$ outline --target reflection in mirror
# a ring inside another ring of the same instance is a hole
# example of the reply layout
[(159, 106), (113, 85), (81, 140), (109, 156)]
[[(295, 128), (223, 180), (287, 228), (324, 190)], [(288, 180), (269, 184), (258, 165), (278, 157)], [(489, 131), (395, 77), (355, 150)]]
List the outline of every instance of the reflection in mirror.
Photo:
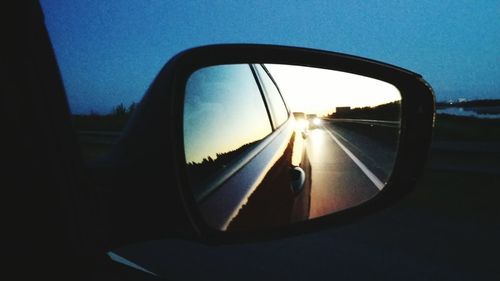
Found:
[(233, 231), (267, 228), (286, 225), (294, 222), (316, 218), (356, 206), (372, 198), (383, 189), (392, 172), (397, 152), (400, 125), (401, 95), (396, 87), (383, 81), (344, 72), (300, 66), (268, 64), (264, 65), (237, 64), (206, 67), (195, 71), (189, 78), (185, 88), (184, 121), (184, 143), (187, 179), (202, 216), (207, 224), (214, 229)]

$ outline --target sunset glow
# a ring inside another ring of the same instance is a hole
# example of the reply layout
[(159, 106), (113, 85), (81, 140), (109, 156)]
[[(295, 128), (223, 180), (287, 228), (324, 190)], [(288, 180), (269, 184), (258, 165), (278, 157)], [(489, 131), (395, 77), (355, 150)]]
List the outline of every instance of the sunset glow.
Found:
[(386, 82), (379, 80), (349, 73), (324, 69), (300, 66), (270, 64), (266, 64), (266, 66), (278, 85), (284, 98), (293, 112), (315, 113), (319, 115), (323, 115), (334, 112), (336, 107), (343, 107), (348, 106), (352, 108), (361, 107), (371, 107), (400, 100), (401, 96), (396, 87)]

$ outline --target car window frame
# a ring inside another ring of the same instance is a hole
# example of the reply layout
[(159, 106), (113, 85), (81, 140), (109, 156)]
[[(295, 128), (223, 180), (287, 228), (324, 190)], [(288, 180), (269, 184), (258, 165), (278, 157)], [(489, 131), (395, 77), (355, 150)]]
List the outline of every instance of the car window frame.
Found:
[[(268, 105), (270, 118), (272, 122), (272, 126), (275, 130), (284, 125), (290, 118), (291, 113), (290, 109), (284, 99), (280, 89), (272, 76), (264, 65), (265, 64), (251, 64), (251, 66), (254, 70), (256, 74), (256, 77), (261, 85), (265, 103)], [(276, 113), (274, 109), (272, 100), (269, 96), (269, 90), (267, 90), (265, 84), (261, 75), (266, 75), (272, 82), (277, 90), (283, 106), (285, 107), (287, 114), (287, 118), (280, 125), (275, 117)], [(265, 73), (261, 73), (257, 66), (261, 67)]]
[[(271, 126), (271, 132), (263, 138), (257, 141), (257, 143), (246, 151), (233, 160), (226, 170), (215, 174), (206, 182), (207, 188), (205, 188), (203, 192), (196, 196), (194, 196), (196, 201), (201, 204), (205, 201), (231, 178), (242, 169), (269, 145), (273, 141), (283, 125), (286, 124), (290, 117), (289, 114), (287, 121), (283, 122), (280, 127), (276, 127), (272, 118), (272, 110), (265, 92), (262, 82), (258, 76), (257, 71), (252, 64), (245, 63), (244, 65), (248, 66), (251, 71), (254, 80), (260, 93), (260, 96), (263, 102), (269, 122)], [(288, 109), (285, 103), (285, 107)]]

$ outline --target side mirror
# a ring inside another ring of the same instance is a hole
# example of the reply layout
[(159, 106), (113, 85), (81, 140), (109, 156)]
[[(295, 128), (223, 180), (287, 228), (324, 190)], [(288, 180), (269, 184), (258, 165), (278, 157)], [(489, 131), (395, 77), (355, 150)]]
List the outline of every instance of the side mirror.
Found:
[[(387, 64), (342, 54), (301, 48), (260, 45), (214, 45), (187, 50), (174, 57), (162, 70), (146, 95), (128, 133), (132, 139), (143, 139), (137, 143), (148, 144), (147, 130), (165, 130), (169, 144), (157, 150), (167, 150), (172, 171), (169, 185), (155, 187), (176, 190), (179, 197), (170, 199), (183, 206), (182, 215), (188, 217), (196, 238), (211, 242), (253, 241), (301, 233), (350, 222), (391, 205), (414, 188), (416, 179), (423, 170), (430, 144), (434, 117), (434, 97), (430, 86), (417, 74)], [(154, 121), (148, 120), (148, 116), (156, 116)], [(165, 124), (157, 123), (164, 118)]]
[[(346, 72), (321, 68), (279, 64), (227, 64), (204, 67), (193, 72), (187, 80), (184, 96), (183, 125), (185, 164), (188, 186), (206, 223), (217, 230), (255, 229), (286, 225), (331, 214), (357, 206), (373, 198), (385, 187), (394, 169), (401, 130), (401, 94), (395, 86), (384, 81)], [(304, 141), (301, 134), (307, 130), (309, 138)], [(306, 113), (291, 115), (290, 111)]]

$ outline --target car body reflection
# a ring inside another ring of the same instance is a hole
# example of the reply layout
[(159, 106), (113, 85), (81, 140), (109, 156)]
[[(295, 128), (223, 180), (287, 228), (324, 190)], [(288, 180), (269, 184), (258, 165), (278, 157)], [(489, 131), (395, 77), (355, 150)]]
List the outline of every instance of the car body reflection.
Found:
[[(307, 158), (302, 158), (300, 165), (307, 173), (306, 177), (308, 180), (300, 194), (294, 195), (290, 188), (290, 169), (292, 162), (294, 148), (297, 138), (293, 128), (293, 120), (290, 120), (284, 127), (259, 147), (257, 147), (255, 156), (243, 167), (219, 187), (217, 191), (212, 194), (199, 204), (200, 209), (207, 223), (212, 226), (216, 226), (222, 230), (240, 230), (252, 228), (270, 227), (289, 224), (294, 221), (307, 219), (309, 214), (310, 167)], [(294, 150), (298, 154), (305, 156), (305, 148), (302, 144), (303, 150)]]
[[(184, 138), (186, 159), (186, 172), (201, 214), (208, 226), (221, 230), (242, 230), (286, 225), (296, 221), (307, 219), (309, 214), (310, 192), (310, 168), (305, 148), (302, 132), (296, 130), (297, 122), (288, 109), (279, 91), (266, 69), (259, 65), (231, 65), (204, 68), (194, 73), (188, 82), (186, 93)], [(229, 149), (237, 136), (242, 140), (252, 139), (251, 142), (239, 141), (241, 147)], [(200, 114), (200, 112), (209, 112), (214, 106), (221, 109), (210, 114)], [(271, 126), (268, 133), (262, 134), (262, 129)], [(189, 155), (199, 155), (198, 159)], [(206, 132), (199, 136), (201, 130)], [(248, 107), (249, 102), (254, 107)], [(239, 89), (236, 93), (233, 89)]]

